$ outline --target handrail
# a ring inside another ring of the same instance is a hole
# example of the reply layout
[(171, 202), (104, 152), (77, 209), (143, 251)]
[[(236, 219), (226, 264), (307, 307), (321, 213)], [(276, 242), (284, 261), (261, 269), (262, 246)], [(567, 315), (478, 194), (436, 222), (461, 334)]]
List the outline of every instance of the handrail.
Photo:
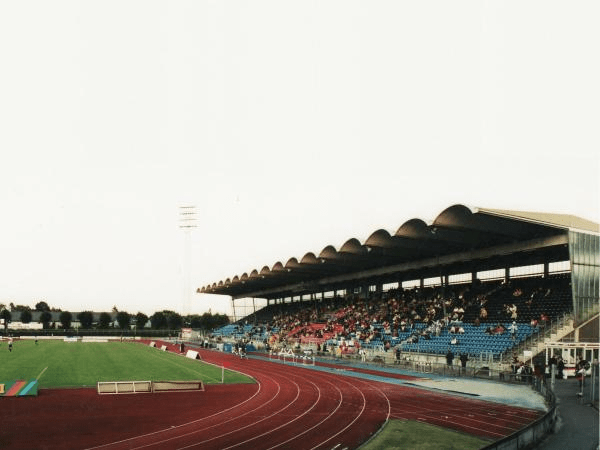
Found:
[(542, 343), (554, 333), (558, 332), (559, 329), (565, 326), (565, 324), (569, 321), (571, 314), (567, 313), (564, 313), (556, 319), (551, 320), (550, 324), (537, 332), (533, 334), (522, 342), (518, 344), (514, 350), (519, 354), (523, 352), (526, 349), (536, 347), (541, 343)]

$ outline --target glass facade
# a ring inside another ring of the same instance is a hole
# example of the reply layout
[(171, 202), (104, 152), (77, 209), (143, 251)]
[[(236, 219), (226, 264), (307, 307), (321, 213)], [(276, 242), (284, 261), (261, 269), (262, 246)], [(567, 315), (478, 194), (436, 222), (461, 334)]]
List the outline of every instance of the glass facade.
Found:
[(569, 231), (569, 249), (572, 279), (572, 285), (573, 307), (575, 323), (578, 324), (583, 322), (599, 311), (600, 291), (600, 236), (592, 234), (588, 234), (574, 231)]

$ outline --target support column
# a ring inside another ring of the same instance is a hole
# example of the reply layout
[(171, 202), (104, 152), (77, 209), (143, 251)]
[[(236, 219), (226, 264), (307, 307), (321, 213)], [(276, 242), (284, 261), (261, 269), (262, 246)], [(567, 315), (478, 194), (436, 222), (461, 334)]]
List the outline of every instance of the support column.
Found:
[(233, 297), (231, 299), (231, 305), (233, 318), (233, 322), (235, 322), (237, 321), (235, 305), (235, 301)]

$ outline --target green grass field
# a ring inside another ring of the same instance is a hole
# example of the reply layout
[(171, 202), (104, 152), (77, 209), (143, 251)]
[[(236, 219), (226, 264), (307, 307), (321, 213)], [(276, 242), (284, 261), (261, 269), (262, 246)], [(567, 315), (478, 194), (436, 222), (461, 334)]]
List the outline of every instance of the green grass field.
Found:
[(490, 442), (482, 439), (455, 431), (415, 421), (390, 420), (378, 434), (369, 442), (360, 448), (363, 450), (397, 450), (401, 449), (422, 450), (476, 450), (490, 444)]
[[(32, 340), (14, 341), (13, 351), (9, 353), (7, 341), (0, 343), (0, 380), (7, 380), (39, 378), (39, 388), (78, 387), (95, 387), (98, 381), (118, 381), (201, 380), (206, 384), (221, 383), (222, 369), (217, 367), (137, 343), (126, 342), (90, 343), (75, 342), (69, 343), (51, 340), (40, 340), (37, 346)], [(252, 379), (233, 371), (225, 370), (225, 383), (254, 383)]]

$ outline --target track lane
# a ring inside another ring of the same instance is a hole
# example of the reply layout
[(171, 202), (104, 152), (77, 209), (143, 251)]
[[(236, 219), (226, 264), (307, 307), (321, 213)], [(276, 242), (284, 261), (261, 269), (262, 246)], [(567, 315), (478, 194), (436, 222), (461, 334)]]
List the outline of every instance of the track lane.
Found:
[[(421, 388), (347, 376), (361, 371), (357, 369), (335, 373), (314, 370), (308, 366), (284, 364), (263, 359), (241, 359), (220, 352), (200, 350), (203, 360), (219, 365), (226, 361), (229, 369), (241, 371), (257, 379), (256, 385), (209, 385), (206, 392), (118, 396), (100, 396), (89, 390), (67, 390), (60, 394), (50, 391), (34, 399), (40, 413), (36, 422), (46, 426), (26, 431), (15, 417), (23, 404), (4, 399), (0, 416), (3, 426), (0, 439), (3, 449), (31, 449), (31, 442), (37, 442), (36, 448), (54, 449), (71, 448), (97, 448), (116, 450), (139, 448), (266, 449), (306, 449), (357, 448), (382, 426), (388, 418), (416, 420), (438, 425), (494, 440), (504, 437), (540, 416), (543, 412), (433, 391)], [(65, 434), (78, 444), (65, 447), (60, 445)], [(29, 445), (11, 436), (22, 436), (29, 432)], [(82, 393), (88, 399), (80, 400)]]

